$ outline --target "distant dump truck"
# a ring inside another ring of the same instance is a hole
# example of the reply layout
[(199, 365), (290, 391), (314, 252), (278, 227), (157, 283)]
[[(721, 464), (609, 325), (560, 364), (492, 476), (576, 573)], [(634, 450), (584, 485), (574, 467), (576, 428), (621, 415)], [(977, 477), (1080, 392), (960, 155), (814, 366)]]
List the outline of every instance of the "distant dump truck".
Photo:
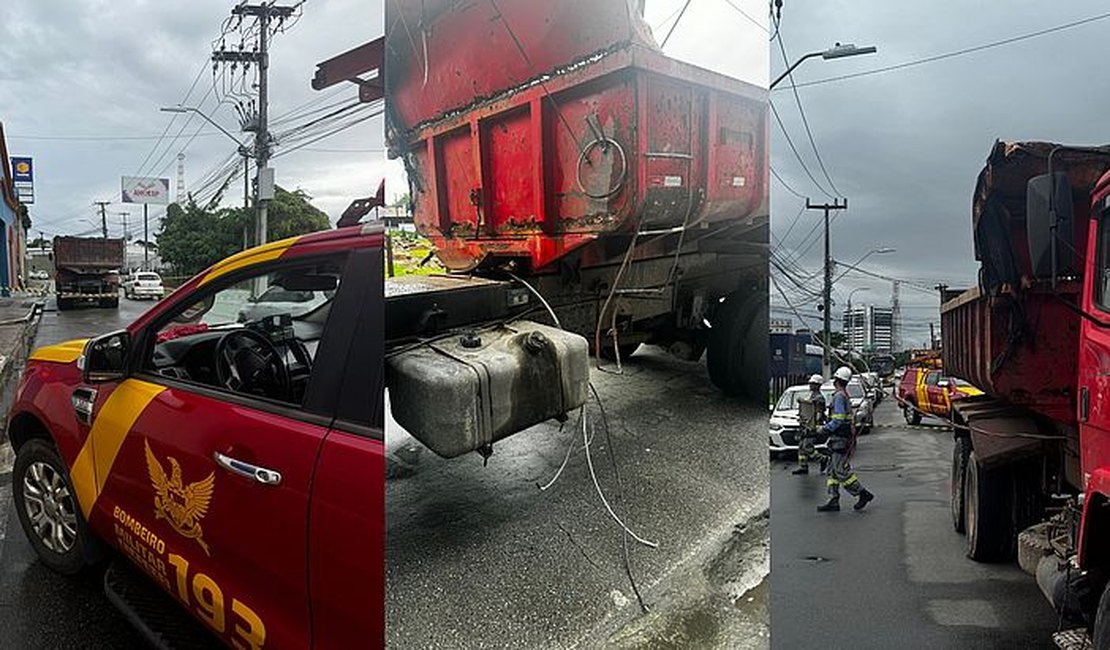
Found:
[(54, 239), (53, 248), (57, 305), (59, 311), (68, 310), (81, 303), (91, 303), (101, 307), (118, 308), (120, 282), (119, 271), (125, 264), (125, 245), (121, 238), (88, 238), (59, 236)]

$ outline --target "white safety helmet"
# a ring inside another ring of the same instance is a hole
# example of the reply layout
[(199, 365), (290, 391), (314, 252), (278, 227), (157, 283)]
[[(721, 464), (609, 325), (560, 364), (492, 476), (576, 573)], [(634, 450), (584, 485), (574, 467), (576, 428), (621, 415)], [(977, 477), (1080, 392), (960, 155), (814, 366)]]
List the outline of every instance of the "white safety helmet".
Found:
[(814, 374), (809, 378), (808, 383), (810, 384), (814, 384), (821, 385), (824, 381), (822, 375), (818, 374)]
[(852, 376), (852, 372), (850, 368), (846, 366), (841, 366), (836, 370), (834, 374), (834, 378), (838, 380), (846, 383), (850, 380)]

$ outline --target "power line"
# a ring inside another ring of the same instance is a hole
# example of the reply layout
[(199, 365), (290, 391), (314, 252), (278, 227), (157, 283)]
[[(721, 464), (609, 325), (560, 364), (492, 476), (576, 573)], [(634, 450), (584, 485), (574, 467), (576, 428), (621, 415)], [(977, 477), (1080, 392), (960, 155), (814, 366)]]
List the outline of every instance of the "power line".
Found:
[(824, 84), (883, 73), (913, 67), (998, 47), (1065, 30), (1110, 18), (1110, 12), (1097, 15), (1048, 28), (975, 46), (965, 48), (923, 58), (873, 69), (814, 80), (796, 84), (797, 88)]
[(686, 0), (679, 13), (678, 16), (672, 24), (666, 35), (660, 45), (660, 49), (664, 48), (669, 39), (675, 30), (675, 29), (683, 17), (692, 0)]
[[(832, 180), (827, 170), (816, 144), (796, 86), (794, 81), (792, 71), (787, 75), (805, 131), (815, 157), (824, 176), (829, 185), (836, 194), (843, 196)], [(777, 38), (784, 65), (789, 67), (790, 63), (784, 44), (784, 40), (781, 31), (781, 27), (776, 20), (776, 28)]]
[(773, 101), (769, 103), (774, 117), (791, 150), (808, 177), (813, 183), (815, 187), (830, 199), (836, 198), (831, 194), (819, 183), (803, 160), (788, 133), (778, 113)]
[(763, 24), (757, 20), (733, 2), (733, 0), (724, 0), (727, 4), (739, 13), (751, 23), (766, 33), (770, 33), (769, 29)]
[(788, 184), (785, 181), (778, 173), (773, 166), (769, 166), (772, 176), (790, 193), (796, 197), (802, 199), (807, 197), (794, 189)]

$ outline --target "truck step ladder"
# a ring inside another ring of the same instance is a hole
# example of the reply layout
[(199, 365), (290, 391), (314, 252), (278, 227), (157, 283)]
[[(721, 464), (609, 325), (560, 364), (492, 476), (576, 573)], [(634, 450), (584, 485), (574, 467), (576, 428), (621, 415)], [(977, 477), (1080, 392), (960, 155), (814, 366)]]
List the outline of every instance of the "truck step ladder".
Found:
[(153, 647), (163, 649), (184, 650), (217, 648), (221, 646), (219, 640), (200, 625), (170, 596), (161, 590), (137, 569), (123, 561), (118, 560), (111, 563), (104, 575), (104, 590), (109, 600)]
[(1052, 637), (1054, 644), (1061, 650), (1095, 650), (1086, 628), (1077, 628), (1075, 629), (1055, 632)]

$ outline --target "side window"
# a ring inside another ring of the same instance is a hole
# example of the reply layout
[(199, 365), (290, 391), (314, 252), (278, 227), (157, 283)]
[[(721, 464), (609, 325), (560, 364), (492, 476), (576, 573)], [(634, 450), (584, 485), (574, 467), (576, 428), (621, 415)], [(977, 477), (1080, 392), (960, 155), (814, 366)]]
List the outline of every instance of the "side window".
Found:
[(146, 372), (212, 389), (270, 400), (289, 405), (303, 404), (317, 349), (339, 284), (344, 255), (287, 265), (197, 290), (195, 299), (187, 300), (174, 308), (154, 326), (154, 340), (142, 361)]
[(1102, 214), (1098, 222), (1097, 280), (1094, 289), (1094, 304), (1103, 311), (1110, 312), (1110, 209)]
[(929, 386), (934, 386), (938, 383), (940, 376), (939, 372), (934, 371), (929, 373), (926, 377), (925, 383)]

